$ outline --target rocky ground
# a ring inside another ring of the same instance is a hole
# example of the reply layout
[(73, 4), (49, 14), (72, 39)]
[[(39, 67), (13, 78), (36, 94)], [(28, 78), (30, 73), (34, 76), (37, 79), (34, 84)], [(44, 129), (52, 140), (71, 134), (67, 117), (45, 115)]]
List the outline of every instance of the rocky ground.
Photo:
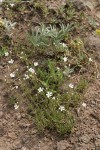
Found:
[[(91, 82), (91, 85), (89, 86), (85, 95), (84, 101), (84, 105), (80, 106), (77, 110), (77, 122), (74, 129), (71, 134), (64, 137), (57, 137), (57, 135), (50, 134), (47, 130), (44, 134), (40, 135), (37, 131), (35, 127), (34, 122), (28, 118), (24, 111), (23, 107), (23, 112), (18, 109), (19, 110), (9, 110), (9, 109), (7, 105), (5, 96), (6, 86), (2, 80), (5, 80), (5, 76), (8, 74), (9, 70), (8, 66), (4, 64), (3, 60), (1, 61), (0, 66), (0, 82), (1, 80), (0, 87), (0, 150), (100, 150), (100, 77), (99, 73), (100, 69), (100, 37), (96, 37), (90, 33), (90, 34), (91, 35), (86, 38), (87, 47), (91, 47), (92, 51), (96, 51), (95, 60), (96, 58), (97, 73), (97, 77), (95, 80), (95, 82)], [(92, 0), (86, 2), (89, 4), (89, 8), (93, 11), (94, 9), (97, 5), (91, 2), (94, 2)], [(100, 1), (98, 1), (98, 5), (97, 10), (99, 10), (100, 8)], [(100, 15), (96, 14), (96, 16), (100, 16)], [(98, 20), (98, 25), (100, 25), (99, 22)], [(78, 8), (80, 5), (79, 3)]]
[(81, 9), (85, 6), (87, 6), (88, 9), (92, 11), (91, 12), (97, 16), (99, 19), (100, 17), (100, 0), (72, 0), (73, 3), (74, 1), (74, 3), (78, 9)]

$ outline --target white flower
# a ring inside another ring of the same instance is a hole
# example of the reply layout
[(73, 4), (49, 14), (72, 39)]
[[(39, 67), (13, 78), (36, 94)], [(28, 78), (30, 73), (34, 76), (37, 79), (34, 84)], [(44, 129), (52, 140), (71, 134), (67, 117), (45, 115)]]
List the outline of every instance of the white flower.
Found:
[(38, 93), (43, 92), (44, 88), (40, 87), (39, 86)]
[(48, 91), (46, 95), (48, 98), (52, 96), (54, 94), (52, 92)]
[(68, 46), (64, 43), (62, 43), (62, 45), (64, 48)]
[(59, 66), (58, 68), (57, 66), (57, 70), (60, 70)]
[(68, 46), (64, 43), (59, 43), (64, 47), (62, 48), (66, 48)]
[(13, 78), (15, 77), (15, 73), (14, 72), (10, 74), (10, 77)]
[(14, 104), (14, 106), (15, 110), (19, 108), (18, 102)]
[(89, 62), (93, 62), (92, 58), (89, 58)]
[(23, 50), (22, 52), (19, 54), (23, 54)]
[(86, 103), (83, 102), (82, 105), (84, 107), (86, 107)]
[(38, 62), (34, 62), (34, 66), (38, 66)]
[(65, 62), (69, 59), (66, 57), (63, 58), (64, 62)]
[(7, 52), (5, 52), (5, 56), (9, 56), (9, 53)]
[(9, 5), (12, 7), (15, 5), (12, 3)]
[(74, 84), (70, 83), (69, 86), (70, 88), (74, 88)]
[(30, 71), (28, 72), (35, 73), (35, 70), (32, 68), (27, 69)]
[(61, 111), (65, 111), (65, 107), (64, 106), (60, 106), (59, 109)]
[(24, 76), (26, 77), (22, 79), (26, 80), (24, 79), (29, 79), (29, 77), (26, 73)]
[(9, 64), (13, 64), (14, 62), (14, 60), (12, 59), (8, 61)]
[(51, 98), (54, 100), (55, 100), (55, 97)]
[(15, 86), (16, 89), (18, 89), (18, 86)]
[(7, 10), (10, 10), (8, 7), (7, 5)]

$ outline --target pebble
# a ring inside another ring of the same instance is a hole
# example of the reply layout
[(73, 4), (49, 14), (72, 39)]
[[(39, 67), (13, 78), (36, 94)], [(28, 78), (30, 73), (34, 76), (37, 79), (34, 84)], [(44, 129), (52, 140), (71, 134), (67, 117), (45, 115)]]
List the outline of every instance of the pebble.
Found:
[(100, 139), (100, 134), (99, 135), (98, 133), (97, 138)]
[(26, 128), (30, 127), (31, 124), (28, 124), (23, 123), (19, 124), (20, 128), (23, 128), (21, 129)]
[(21, 150), (29, 150), (25, 147), (22, 147)]
[(98, 26), (99, 28), (100, 24), (99, 22), (98, 22), (96, 22), (96, 26)]
[(5, 132), (3, 127), (0, 127), (0, 137), (4, 135)]
[(21, 120), (21, 114), (19, 112), (17, 115), (16, 113), (16, 118), (18, 121)]
[(88, 150), (82, 147), (76, 147), (75, 150)]
[(96, 147), (100, 147), (100, 139), (99, 139), (95, 141), (95, 143)]
[(66, 140), (61, 140), (63, 141), (57, 142), (57, 150), (67, 150), (65, 149), (69, 148), (70, 145), (69, 144)]
[(0, 118), (4, 117), (3, 116), (3, 112), (1, 110), (0, 112)]
[(87, 144), (87, 142), (88, 144), (91, 139), (91, 137), (87, 135), (83, 135), (80, 139), (80, 141)]
[(13, 132), (9, 133), (8, 132), (8, 137), (15, 140), (16, 138), (17, 140), (17, 137), (15, 133)]
[(100, 48), (100, 37), (92, 35), (88, 36), (88, 38), (86, 40), (86, 46), (87, 46), (91, 49), (93, 49), (94, 47), (95, 51), (98, 50), (99, 52)]

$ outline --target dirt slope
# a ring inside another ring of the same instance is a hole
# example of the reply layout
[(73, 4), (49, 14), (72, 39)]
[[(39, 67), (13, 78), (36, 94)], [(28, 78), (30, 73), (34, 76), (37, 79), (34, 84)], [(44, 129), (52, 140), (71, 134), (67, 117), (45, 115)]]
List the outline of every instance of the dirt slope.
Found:
[(6, 63), (4, 59), (0, 60), (0, 150), (100, 150), (100, 78), (99, 74), (100, 68), (100, 45), (97, 43), (100, 43), (100, 39), (99, 36), (94, 44), (93, 36), (90, 42), (90, 36), (85, 38), (87, 42), (89, 39), (89, 41), (87, 45), (88, 48), (88, 46), (95, 51), (96, 49), (96, 53), (95, 57), (98, 68), (98, 77), (99, 78), (95, 79), (95, 82), (91, 82), (90, 86), (89, 86), (85, 95), (84, 102), (85, 105), (81, 105), (77, 110), (77, 121), (74, 129), (71, 134), (63, 138), (62, 137), (58, 137), (52, 134), (51, 134), (47, 131), (42, 135), (38, 134), (33, 121), (28, 118), (24, 110), (24, 106), (21, 107), (23, 107), (23, 111), (13, 109), (11, 110), (8, 108), (5, 96), (6, 91), (5, 76), (10, 73), (9, 72), (9, 68)]

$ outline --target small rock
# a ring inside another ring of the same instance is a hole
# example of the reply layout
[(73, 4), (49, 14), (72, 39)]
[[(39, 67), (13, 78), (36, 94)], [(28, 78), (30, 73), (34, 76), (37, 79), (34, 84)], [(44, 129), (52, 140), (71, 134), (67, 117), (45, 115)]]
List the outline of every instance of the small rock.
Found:
[(100, 20), (100, 11), (98, 11), (97, 10), (96, 15)]
[(4, 128), (0, 127), (0, 137), (4, 135), (5, 131), (4, 132)]
[(100, 139), (99, 139), (95, 141), (95, 143), (96, 147), (100, 147)]
[(94, 100), (90, 102), (93, 104), (94, 106), (96, 103)]
[(92, 4), (94, 3), (92, 3), (88, 1), (87, 1), (85, 5), (91, 10), (93, 10), (95, 6)]
[(19, 149), (17, 150), (21, 149), (22, 146), (21, 145), (20, 141), (18, 139), (13, 142), (13, 148), (15, 149)]
[(22, 116), (21, 114), (22, 118), (26, 118), (26, 114), (22, 114)]
[(25, 147), (22, 147), (21, 150), (29, 150)]
[(75, 150), (88, 150), (86, 148), (82, 147), (76, 147)]
[(71, 1), (74, 5), (75, 8), (79, 10), (85, 10), (86, 8), (84, 4), (81, 0), (80, 1), (78, 0), (71, 0)]
[(4, 117), (3, 116), (3, 112), (1, 110), (0, 112), (0, 118)]
[(94, 111), (94, 112), (90, 114), (90, 116), (99, 122), (100, 122), (100, 117), (99, 113)]
[(95, 150), (100, 150), (100, 147), (97, 147), (96, 145)]
[(19, 123), (20, 128), (24, 129), (22, 128), (28, 128), (32, 125), (30, 124), (21, 123), (20, 125)]
[(65, 150), (70, 147), (69, 143), (65, 140), (61, 140), (63, 141), (57, 142), (57, 150)]
[(36, 149), (41, 150), (53, 150), (54, 148), (54, 146), (51, 140), (47, 140), (49, 141), (39, 141), (39, 142), (36, 146), (35, 145)]
[(96, 26), (98, 26), (99, 28), (100, 24), (99, 22), (98, 22), (96, 22)]
[(91, 137), (87, 135), (83, 135), (80, 139), (80, 141), (87, 144), (87, 142), (88, 144), (91, 139)]
[(11, 132), (12, 133), (8, 133), (8, 137), (12, 139), (16, 139), (17, 137), (15, 133)]
[(90, 35), (86, 40), (86, 47), (87, 45), (90, 49), (94, 50), (98, 50), (99, 52), (100, 48), (100, 37), (98, 36)]
[(24, 145), (26, 143), (27, 145), (28, 141), (29, 143), (30, 137), (29, 135), (26, 135), (22, 137), (21, 141)]
[(16, 119), (19, 121), (21, 118), (21, 114), (19, 113), (17, 114), (16, 115)]
[(36, 129), (32, 129), (31, 131), (31, 135), (32, 133), (33, 135), (37, 133), (37, 130)]
[(100, 134), (99, 135), (98, 133), (97, 138), (100, 139)]

